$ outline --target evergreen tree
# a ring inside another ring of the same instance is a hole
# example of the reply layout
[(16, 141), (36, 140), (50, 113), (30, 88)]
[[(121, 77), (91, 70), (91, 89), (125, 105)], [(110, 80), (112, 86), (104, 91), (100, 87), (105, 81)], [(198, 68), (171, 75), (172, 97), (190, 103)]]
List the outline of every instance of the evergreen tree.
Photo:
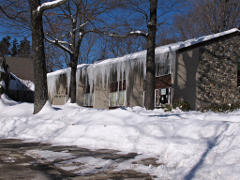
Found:
[(17, 51), (18, 56), (23, 57), (30, 57), (31, 53), (31, 51), (30, 40), (29, 42), (25, 36), (24, 39), (20, 41), (20, 44), (18, 46), (18, 53)]
[(0, 50), (3, 55), (9, 55), (10, 53), (9, 48), (11, 44), (10, 41), (11, 37), (9, 36), (7, 36), (3, 38), (2, 39), (0, 42)]
[(16, 38), (15, 38), (12, 43), (11, 54), (11, 56), (16, 56), (18, 52), (17, 45), (18, 47), (18, 42)]

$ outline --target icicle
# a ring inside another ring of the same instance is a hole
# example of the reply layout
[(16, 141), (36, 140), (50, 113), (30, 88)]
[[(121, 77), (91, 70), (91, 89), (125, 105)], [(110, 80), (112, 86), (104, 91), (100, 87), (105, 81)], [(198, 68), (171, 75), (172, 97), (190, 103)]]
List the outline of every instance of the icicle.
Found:
[(51, 99), (52, 98), (54, 97), (54, 93), (56, 88), (56, 79), (59, 77), (55, 75), (53, 76), (48, 76), (47, 80), (48, 88), (48, 93)]
[(67, 86), (68, 98), (70, 95), (70, 86), (71, 76), (71, 72), (70, 68), (67, 69), (70, 69), (66, 72), (67, 80)]
[(121, 81), (122, 79), (121, 83), (122, 81), (121, 87), (122, 85), (121, 89), (123, 89), (124, 85), (124, 79), (125, 81), (124, 76), (124, 65), (122, 63), (121, 70)]
[(94, 68), (94, 66), (90, 66), (87, 68), (88, 78), (90, 89), (90, 95), (92, 95), (93, 90), (94, 82), (96, 82), (96, 78)]
[(102, 88), (106, 87), (105, 86), (105, 73), (106, 75), (105, 68), (104, 67), (100, 67), (101, 75)]
[(69, 93), (70, 81), (70, 72), (71, 74), (70, 68), (66, 68), (66, 69), (59, 70), (51, 73), (48, 73), (47, 76), (48, 91), (50, 98), (52, 98), (57, 94), (55, 94), (57, 90), (56, 87), (56, 85), (58, 81), (61, 74), (66, 74), (67, 80), (67, 88)]
[[(141, 78), (146, 79), (146, 51), (141, 52), (132, 54), (117, 58), (110, 59), (90, 65), (79, 65), (76, 76), (77, 84), (78, 88), (80, 79), (85, 85), (85, 87), (90, 86), (90, 90), (89, 95), (87, 98), (87, 103), (91, 104), (91, 98), (94, 93), (94, 85), (97, 83), (101, 83), (102, 88), (109, 89), (110, 83), (112, 79), (112, 74), (116, 73), (117, 77), (116, 78), (118, 84), (117, 91), (119, 95), (120, 85), (122, 90), (125, 82), (126, 90), (129, 87), (130, 71), (136, 70), (140, 77)], [(174, 66), (171, 65), (175, 63), (176, 53), (173, 51), (163, 51), (159, 48), (156, 52), (156, 61), (155, 59), (157, 69), (156, 73), (159, 73), (160, 70), (159, 66), (163, 65), (166, 66), (171, 66), (171, 71), (175, 72), (174, 71)], [(53, 73), (53, 75), (48, 76), (49, 91), (51, 98), (56, 90), (56, 82), (60, 73)], [(70, 86), (70, 69), (68, 70), (60, 71), (66, 73), (67, 79), (68, 93)], [(124, 105), (127, 105), (127, 96), (125, 92)]]
[(175, 74), (175, 70), (176, 56), (176, 52), (174, 51), (170, 51), (170, 53), (169, 60), (170, 58), (169, 63), (170, 69), (170, 73), (174, 75)]
[(118, 95), (119, 93), (119, 87), (120, 83), (119, 85), (120, 81), (120, 65), (122, 63), (120, 63), (116, 65), (118, 66), (116, 68), (117, 72), (117, 87), (118, 85), (117, 89)]

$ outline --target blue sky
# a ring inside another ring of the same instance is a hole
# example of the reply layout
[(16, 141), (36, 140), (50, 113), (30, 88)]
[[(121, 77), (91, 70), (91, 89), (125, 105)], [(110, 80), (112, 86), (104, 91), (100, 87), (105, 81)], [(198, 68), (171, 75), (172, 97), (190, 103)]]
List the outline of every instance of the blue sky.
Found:
[[(111, 16), (119, 17), (119, 20), (126, 20), (131, 23), (132, 23), (132, 27), (134, 30), (138, 30), (139, 28), (146, 31), (146, 24), (144, 21), (144, 17), (142, 23), (133, 23), (136, 18), (139, 17), (139, 13), (134, 13), (133, 11), (129, 11), (123, 10), (117, 9), (119, 10), (116, 10), (111, 14), (105, 15), (101, 15), (110, 23), (116, 20), (111, 18)], [(23, 31), (22, 33), (22, 29), (10, 29), (5, 26), (1, 23), (0, 26), (0, 38), (1, 40), (4, 36), (8, 35), (12, 37), (11, 40), (15, 38), (19, 41), (23, 39), (24, 37), (28, 37), (26, 38), (31, 41), (31, 33), (28, 31)], [(173, 16), (177, 13), (179, 13), (179, 10), (184, 11), (182, 12), (187, 11), (189, 7), (184, 7), (184, 6), (180, 9), (176, 9), (172, 11), (165, 16), (158, 17), (158, 21), (165, 21), (166, 23), (165, 25), (160, 28), (165, 28), (167, 29), (172, 24), (173, 20)], [(97, 43), (95, 45), (91, 54), (92, 58), (95, 58), (97, 53), (99, 53), (99, 49), (102, 45), (102, 41), (97, 39)], [(159, 0), (159, 4), (166, 3), (170, 1), (163, 0)], [(164, 9), (158, 8), (158, 13), (160, 14)], [(146, 5), (148, 5), (148, 3), (144, 5), (142, 5), (142, 7), (147, 9)], [(169, 34), (170, 34), (175, 32), (169, 32)], [(83, 46), (85, 42), (84, 41)]]

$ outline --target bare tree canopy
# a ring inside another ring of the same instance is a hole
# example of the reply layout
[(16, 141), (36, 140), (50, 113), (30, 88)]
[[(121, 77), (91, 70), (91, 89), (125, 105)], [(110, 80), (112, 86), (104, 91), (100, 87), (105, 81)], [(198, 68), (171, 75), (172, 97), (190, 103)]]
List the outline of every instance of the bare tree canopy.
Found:
[[(151, 99), (146, 106), (149, 110), (153, 108), (154, 86), (155, 71), (154, 64), (154, 55), (157, 30), (167, 23), (169, 18), (173, 13), (185, 0), (171, 0), (167, 1), (163, 0), (111, 0), (70, 0), (64, 4), (66, 0), (44, 1), (37, 0), (37, 1), (30, 0), (31, 13), (29, 12), (28, 0), (23, 0), (21, 5), (24, 11), (19, 8), (17, 0), (6, 0), (9, 4), (0, 3), (0, 7), (1, 17), (10, 19), (17, 25), (21, 25), (27, 28), (31, 25), (32, 35), (33, 51), (36, 64), (41, 69), (35, 71), (37, 78), (37, 74), (42, 74), (42, 81), (36, 87), (45, 87), (46, 72), (45, 55), (43, 37), (47, 42), (52, 44), (70, 57), (69, 65), (71, 68), (71, 73), (70, 92), (71, 102), (76, 102), (76, 73), (78, 61), (83, 62), (86, 58), (88, 62), (89, 55), (93, 45), (96, 43), (96, 37), (90, 35), (95, 32), (101, 36), (115, 37), (115, 40), (105, 41), (109, 44), (102, 46), (104, 53), (100, 54), (99, 58), (106, 58), (105, 51), (111, 51), (113, 56), (117, 56), (147, 48), (147, 77), (150, 83), (148, 87), (150, 94), (147, 93)], [(41, 95), (37, 99), (44, 103), (46, 99), (46, 93), (44, 89)], [(19, 9), (14, 8), (12, 14), (7, 11), (11, 8), (11, 2)], [(55, 50), (48, 46), (48, 52)], [(48, 57), (50, 61), (54, 57), (49, 54)], [(54, 10), (50, 9), (57, 6), (60, 6)], [(20, 13), (23, 18), (17, 18)], [(112, 48), (113, 45), (117, 45), (117, 48)], [(41, 102), (39, 108), (44, 104)], [(31, 23), (30, 22), (29, 18), (31, 14)], [(51, 62), (58, 63), (59, 61), (53, 61)], [(29, 20), (24, 22), (24, 18)], [(37, 79), (35, 83), (41, 81)], [(45, 9), (49, 11), (44, 13)], [(96, 46), (100, 45), (97, 43)], [(83, 55), (82, 50), (85, 54)]]
[[(136, 36), (142, 36), (146, 38), (147, 55), (146, 56), (146, 71), (145, 92), (145, 97), (144, 104), (146, 109), (154, 109), (154, 101), (155, 79), (155, 54), (156, 38), (157, 30), (159, 27), (167, 22), (166, 18), (168, 18), (175, 8), (182, 4), (183, 1), (179, 0), (168, 0), (170, 1), (156, 0), (123, 0), (122, 8), (129, 11), (129, 12), (133, 13), (133, 19), (129, 18), (125, 18), (128, 25), (129, 23), (131, 27), (135, 29), (126, 34), (129, 36), (135, 35)], [(116, 36), (115, 33), (111, 36)]]
[[(86, 54), (85, 58), (88, 58), (89, 52), (94, 41), (90, 41), (92, 37), (88, 34), (93, 32), (95, 33), (100, 31), (100, 29), (106, 29), (107, 26), (104, 20), (104, 14), (109, 11), (110, 11), (116, 6), (117, 2), (116, 0), (70, 0), (64, 5), (58, 8), (57, 11), (50, 12), (45, 16), (47, 24), (46, 29), (46, 40), (57, 47), (69, 54), (70, 60), (71, 73), (70, 92), (71, 102), (74, 103), (76, 102), (76, 74), (77, 66), (79, 59), (85, 57), (81, 53), (81, 46), (84, 38), (88, 38), (89, 46), (85, 52)], [(51, 18), (52, 16), (57, 18)]]
[(191, 3), (191, 8), (186, 14), (182, 14), (175, 17), (174, 27), (178, 32), (180, 36), (180, 39), (187, 39), (205, 34), (209, 34), (221, 32), (226, 30), (240, 26), (240, 0), (196, 0)]
[(30, 12), (29, 9), (30, 9), (29, 5), (28, 0), (20, 0), (22, 1), (16, 0), (1, 0), (0, 3), (0, 17), (1, 25), (4, 25), (5, 28), (0, 30), (2, 31), (0, 32), (7, 33), (5, 32), (18, 35), (25, 34), (26, 36), (26, 33), (30, 34), (31, 30)]

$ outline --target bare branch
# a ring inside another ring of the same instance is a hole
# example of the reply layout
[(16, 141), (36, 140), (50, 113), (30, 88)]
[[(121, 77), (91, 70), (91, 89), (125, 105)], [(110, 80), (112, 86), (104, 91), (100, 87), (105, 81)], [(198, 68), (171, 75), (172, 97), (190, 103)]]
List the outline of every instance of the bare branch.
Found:
[(73, 54), (73, 52), (67, 47), (62, 44), (68, 44), (70, 46), (72, 45), (70, 44), (65, 41), (59, 41), (58, 39), (51, 37), (53, 40), (49, 39), (50, 38), (45, 37), (45, 40), (50, 43), (55, 45), (65, 51), (69, 53), (69, 54)]
[(61, 5), (68, 1), (69, 0), (53, 0), (55, 1), (47, 2), (46, 2), (40, 5), (37, 9), (37, 10), (39, 13), (43, 13), (44, 11), (48, 9), (52, 9)]
[(17, 16), (18, 14), (14, 16), (10, 16), (4, 9), (0, 4), (0, 11), (8, 18), (14, 20), (16, 20), (16, 17), (19, 17)]
[(149, 34), (142, 31), (136, 30), (138, 31), (133, 31), (128, 34), (131, 35), (136, 35), (145, 37), (149, 36), (147, 35)]
[(149, 34), (139, 30), (135, 31), (132, 31), (126, 34), (122, 35), (114, 32), (113, 33), (97, 30), (99, 29), (91, 29), (93, 30), (86, 31), (85, 34), (89, 33), (93, 32), (91, 33), (96, 33), (105, 35), (110, 37), (121, 38), (126, 38), (132, 36), (141, 36), (145, 38), (147, 38), (148, 35)]
[(76, 31), (82, 29), (90, 22), (88, 21), (87, 21), (83, 23), (78, 26), (78, 28), (74, 29), (73, 30), (74, 33)]

